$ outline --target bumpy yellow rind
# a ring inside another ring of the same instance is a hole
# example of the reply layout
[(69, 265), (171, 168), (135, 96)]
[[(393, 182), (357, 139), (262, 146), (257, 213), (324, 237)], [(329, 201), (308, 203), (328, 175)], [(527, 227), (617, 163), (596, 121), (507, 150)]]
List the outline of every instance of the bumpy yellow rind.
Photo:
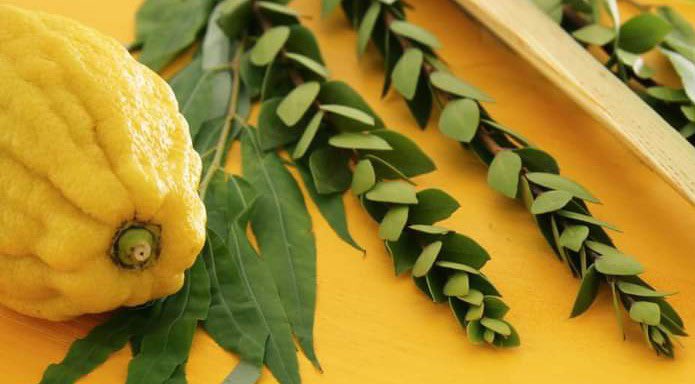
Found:
[[(182, 286), (185, 269), (191, 266), (204, 243), (205, 209), (197, 194), (202, 162), (192, 146), (185, 119), (180, 115), (174, 95), (164, 80), (132, 58), (118, 42), (78, 23), (61, 17), (0, 5), (0, 303), (26, 315), (53, 320), (63, 320), (82, 314), (103, 312), (122, 306), (133, 306), (174, 293)], [(109, 255), (114, 234), (127, 221), (139, 221), (161, 226), (161, 251), (157, 262), (143, 270), (130, 270), (117, 266)]]

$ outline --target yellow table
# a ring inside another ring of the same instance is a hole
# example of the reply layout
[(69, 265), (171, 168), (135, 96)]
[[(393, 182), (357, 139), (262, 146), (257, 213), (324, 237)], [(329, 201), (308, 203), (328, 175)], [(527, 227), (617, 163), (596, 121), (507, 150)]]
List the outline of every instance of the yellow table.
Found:
[[(520, 383), (640, 383), (651, 381), (687, 384), (695, 379), (695, 338), (685, 338), (675, 361), (655, 357), (644, 344), (643, 337), (635, 327), (629, 326), (627, 342), (620, 339), (607, 292), (602, 292), (592, 310), (574, 321), (567, 318), (579, 283), (553, 255), (527, 213), (519, 203), (505, 198), (486, 187), (486, 168), (471, 154), (437, 133), (435, 126), (424, 132), (416, 128), (403, 102), (393, 94), (382, 101), (378, 96), (382, 80), (381, 63), (373, 52), (359, 64), (354, 54), (355, 35), (339, 12), (324, 21), (319, 16), (319, 0), (296, 0), (293, 6), (312, 18), (304, 20), (318, 37), (333, 78), (345, 80), (363, 94), (391, 128), (416, 139), (434, 159), (440, 171), (416, 180), (422, 187), (441, 187), (458, 199), (463, 207), (445, 224), (480, 241), (494, 256), (486, 270), (512, 307), (509, 317), (522, 335), (522, 347), (515, 350), (495, 350), (470, 345), (447, 307), (430, 304), (407, 277), (394, 278), (390, 259), (376, 235), (377, 227), (349, 195), (346, 199), (351, 216), (349, 223), (357, 241), (369, 251), (365, 258), (339, 240), (311, 205), (318, 242), (318, 301), (316, 328), (317, 350), (326, 373), (317, 373), (306, 359), (300, 357), (303, 382), (327, 384)], [(661, 289), (681, 291), (671, 300), (691, 328), (695, 322), (695, 209), (639, 161), (636, 157), (546, 80), (447, 0), (410, 0), (417, 7), (411, 18), (436, 33), (445, 45), (442, 54), (456, 72), (487, 91), (498, 101), (488, 108), (501, 122), (516, 129), (558, 158), (565, 174), (583, 183), (604, 201), (593, 212), (626, 231), (614, 237), (621, 249), (636, 256), (647, 268), (646, 278)], [(0, 383), (36, 383), (47, 364), (61, 359), (72, 340), (85, 334), (95, 322), (94, 317), (58, 324), (30, 319), (0, 308)], [(98, 2), (87, 0), (11, 0), (6, 2), (70, 16), (126, 42), (132, 39), (134, 13), (140, 0)], [(188, 371), (191, 384), (219, 383), (236, 362), (236, 357), (224, 352), (201, 332), (195, 340)], [(83, 382), (107, 384), (124, 382), (130, 351), (124, 349)], [(679, 8), (695, 22), (695, 6), (672, 0)], [(267, 372), (261, 383), (275, 382)], [(238, 150), (232, 157), (231, 170), (238, 159)]]

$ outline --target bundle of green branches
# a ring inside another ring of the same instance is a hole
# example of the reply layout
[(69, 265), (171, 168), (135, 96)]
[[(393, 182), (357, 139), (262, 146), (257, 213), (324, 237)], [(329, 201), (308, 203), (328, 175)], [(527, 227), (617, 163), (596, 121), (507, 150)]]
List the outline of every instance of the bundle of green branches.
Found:
[[(671, 7), (643, 5), (634, 0), (625, 0), (626, 5), (637, 10), (638, 14), (622, 23), (617, 0), (533, 0), (536, 4), (544, 10), (582, 45), (586, 47), (596, 47), (601, 53), (599, 59), (604, 60), (605, 66), (632, 89), (685, 138), (692, 144), (695, 144), (695, 31), (691, 25), (678, 11)], [(666, 58), (672, 65), (680, 81), (677, 87), (671, 87), (661, 83), (654, 77), (657, 73), (645, 63), (644, 56), (649, 54), (657, 54)], [(608, 24), (603, 21), (604, 8), (610, 16)]]
[[(208, 236), (204, 250), (187, 276), (181, 292), (140, 308), (123, 309), (73, 344), (62, 362), (48, 367), (41, 383), (74, 383), (130, 342), (133, 353), (126, 383), (186, 383), (185, 368), (195, 331), (200, 323), (218, 345), (242, 358), (225, 383), (251, 383), (256, 381), (264, 364), (281, 383), (300, 383), (294, 336), (308, 359), (321, 369), (313, 347), (313, 325), (316, 291), (316, 254), (310, 219), (302, 194), (288, 167), (297, 168), (313, 200), (337, 234), (354, 248), (360, 249), (348, 232), (342, 194), (350, 189), (379, 225), (378, 235), (392, 256), (397, 275), (410, 271), (417, 286), (434, 302), (447, 303), (472, 342), (510, 348), (519, 344), (518, 334), (504, 318), (508, 310), (496, 288), (480, 270), (489, 259), (489, 254), (472, 239), (435, 224), (449, 217), (460, 206), (451, 196), (438, 189), (417, 190), (410, 178), (433, 171), (435, 166), (413, 141), (385, 127), (383, 122), (354, 90), (342, 82), (330, 81), (313, 33), (301, 25), (297, 13), (280, 1), (232, 0), (147, 0), (137, 14), (137, 40), (131, 48), (140, 52), (139, 60), (159, 72), (178, 59), (188, 62), (170, 81), (205, 167), (200, 190), (208, 211)], [(237, 139), (241, 141), (243, 177), (229, 175), (223, 171), (230, 145)], [(257, 129), (246, 123), (252, 102), (262, 103)], [(263, 257), (259, 256), (245, 233), (250, 224)]]
[(585, 202), (595, 203), (599, 200), (581, 185), (560, 175), (557, 162), (547, 153), (531, 145), (524, 137), (495, 121), (481, 104), (493, 100), (487, 94), (453, 74), (437, 56), (436, 51), (441, 45), (435, 36), (423, 28), (407, 21), (406, 4), (398, 0), (323, 0), (323, 11), (325, 15), (340, 5), (358, 32), (358, 53), (362, 55), (370, 39), (383, 56), (386, 74), (383, 93), (387, 93), (391, 86), (404, 98), (418, 124), (424, 128), (428, 123), (436, 104), (442, 108), (438, 123), (441, 133), (461, 143), (463, 148), (472, 150), (489, 168), (488, 181), (492, 188), (509, 197), (522, 199), (534, 217), (540, 230), (555, 253), (582, 282), (571, 316), (577, 316), (586, 311), (596, 298), (600, 286), (606, 284), (611, 288), (614, 309), (622, 331), (623, 316), (621, 307), (628, 313), (630, 319), (641, 327), (648, 345), (658, 354), (673, 357), (673, 336), (685, 336), (683, 320), (664, 298), (670, 294), (656, 291), (639, 276), (645, 270), (638, 261), (618, 250), (604, 229), (617, 230), (615, 227), (592, 216)]

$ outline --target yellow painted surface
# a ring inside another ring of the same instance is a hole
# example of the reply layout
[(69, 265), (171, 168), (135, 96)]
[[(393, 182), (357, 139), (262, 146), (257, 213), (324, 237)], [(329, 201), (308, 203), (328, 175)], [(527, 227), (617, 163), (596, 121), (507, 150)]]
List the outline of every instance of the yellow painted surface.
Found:
[[(316, 327), (317, 350), (326, 373), (319, 375), (303, 357), (301, 367), (304, 383), (330, 384), (515, 383), (640, 383), (652, 381), (689, 384), (695, 376), (695, 340), (686, 337), (675, 361), (657, 358), (647, 349), (638, 330), (629, 326), (627, 342), (620, 339), (606, 291), (589, 312), (578, 319), (567, 319), (578, 284), (557, 261), (521, 205), (492, 192), (485, 183), (485, 168), (474, 156), (437, 133), (435, 127), (420, 132), (400, 99), (392, 95), (380, 101), (381, 63), (373, 51), (359, 64), (354, 53), (355, 34), (340, 13), (322, 21), (318, 14), (319, 0), (296, 0), (294, 6), (312, 18), (304, 20), (316, 32), (334, 78), (345, 80), (363, 94), (391, 127), (415, 139), (432, 156), (440, 170), (416, 181), (423, 187), (441, 187), (456, 197), (463, 207), (445, 224), (478, 240), (491, 252), (493, 259), (486, 269), (512, 307), (509, 317), (522, 335), (522, 347), (515, 350), (494, 350), (470, 345), (446, 306), (435, 306), (419, 293), (408, 278), (394, 278), (390, 261), (376, 235), (377, 227), (350, 196), (346, 197), (354, 237), (369, 251), (365, 258), (338, 240), (311, 204), (318, 244), (318, 303)], [(614, 235), (618, 246), (637, 257), (647, 268), (646, 278), (662, 290), (679, 290), (671, 302), (679, 309), (687, 325), (695, 323), (695, 209), (558, 90), (447, 0), (410, 0), (417, 7), (411, 18), (438, 34), (445, 46), (441, 53), (456, 72), (498, 99), (488, 109), (503, 123), (516, 129), (558, 158), (565, 174), (581, 182), (604, 201), (593, 209), (598, 216), (619, 226), (625, 233)], [(0, 383), (36, 383), (46, 365), (62, 358), (70, 343), (97, 322), (93, 317), (59, 324), (33, 320), (0, 308)], [(132, 38), (133, 14), (140, 0), (101, 2), (82, 0), (10, 0), (15, 4), (70, 16), (126, 42)], [(195, 341), (188, 372), (191, 384), (220, 383), (237, 359), (219, 348), (201, 332)], [(83, 382), (104, 384), (124, 382), (129, 353), (124, 349)], [(695, 21), (695, 6), (672, 0)], [(274, 383), (267, 373), (261, 383)]]

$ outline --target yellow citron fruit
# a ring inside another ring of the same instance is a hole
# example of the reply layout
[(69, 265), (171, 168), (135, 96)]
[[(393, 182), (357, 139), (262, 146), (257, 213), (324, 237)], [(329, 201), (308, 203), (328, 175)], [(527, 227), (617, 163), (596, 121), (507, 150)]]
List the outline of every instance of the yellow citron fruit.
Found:
[(185, 270), (192, 265), (205, 241), (205, 209), (197, 193), (202, 163), (193, 148), (185, 119), (180, 115), (173, 92), (164, 80), (132, 58), (118, 42), (78, 23), (61, 17), (0, 5), (0, 303), (26, 315), (53, 320), (62, 320), (82, 314), (103, 312), (122, 306), (133, 306), (174, 293), (182, 286)]

